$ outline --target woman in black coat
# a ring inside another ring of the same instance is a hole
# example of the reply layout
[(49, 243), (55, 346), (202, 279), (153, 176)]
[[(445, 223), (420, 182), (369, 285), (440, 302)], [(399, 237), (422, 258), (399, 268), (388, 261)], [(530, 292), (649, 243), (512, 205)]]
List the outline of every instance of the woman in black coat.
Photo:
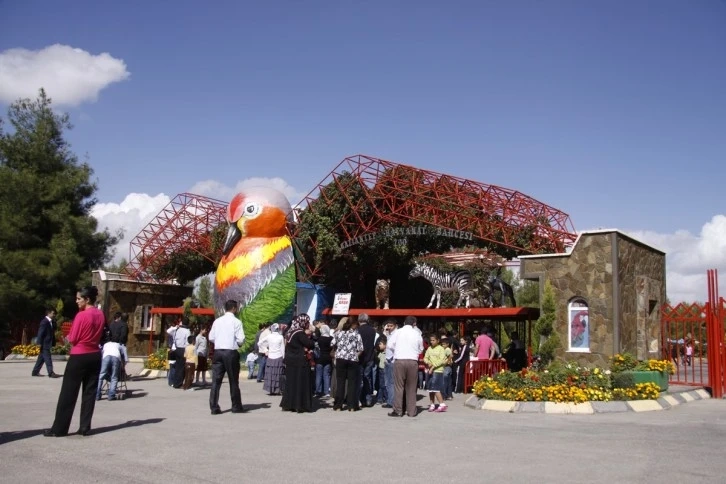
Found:
[(311, 353), (315, 343), (309, 337), (312, 331), (309, 317), (305, 314), (301, 314), (294, 319), (286, 335), (286, 342), (284, 362), (285, 366), (285, 386), (280, 404), (281, 410), (301, 412), (312, 412), (312, 384), (311, 357), (307, 355)]
[(316, 396), (330, 396), (330, 389), (332, 366), (332, 358), (331, 354), (332, 348), (332, 338), (330, 334), (330, 327), (324, 324), (319, 327), (320, 334), (316, 342), (318, 351), (315, 360), (315, 392)]

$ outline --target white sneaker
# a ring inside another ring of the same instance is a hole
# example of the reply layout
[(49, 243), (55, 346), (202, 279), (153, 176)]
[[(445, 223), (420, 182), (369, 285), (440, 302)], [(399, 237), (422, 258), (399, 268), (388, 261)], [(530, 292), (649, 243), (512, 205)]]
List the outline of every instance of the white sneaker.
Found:
[(428, 409), (429, 412), (432, 412), (436, 411), (436, 406), (433, 404), (431, 404)]
[(443, 412), (446, 412), (447, 408), (447, 406), (445, 405), (440, 405), (435, 411), (435, 412), (439, 413)]

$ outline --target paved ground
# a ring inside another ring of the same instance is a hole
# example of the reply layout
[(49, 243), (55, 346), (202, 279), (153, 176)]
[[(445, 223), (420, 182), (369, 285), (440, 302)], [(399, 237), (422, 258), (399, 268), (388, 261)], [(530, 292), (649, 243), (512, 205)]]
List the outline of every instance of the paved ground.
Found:
[[(169, 389), (164, 379), (129, 382), (133, 397), (119, 402), (98, 401), (93, 422), (94, 434), (88, 437), (45, 438), (40, 434), (51, 425), (61, 380), (30, 377), (32, 362), (0, 362), (0, 468), (3, 482), (181, 482), (414, 483), (444, 482), (601, 483), (726, 482), (726, 465), (722, 448), (726, 438), (726, 400), (702, 400), (659, 412), (582, 415), (511, 414), (480, 411), (466, 408), (460, 395), (445, 414), (422, 413), (416, 418), (391, 418), (379, 407), (351, 413), (322, 408), (312, 414), (292, 414), (278, 410), (279, 397), (267, 397), (255, 381), (241, 381), (246, 414), (209, 415), (208, 390), (186, 391)], [(221, 400), (223, 409), (229, 409), (229, 394), (225, 387)], [(57, 372), (63, 372), (64, 362), (55, 362)], [(71, 430), (77, 428), (78, 405)]]

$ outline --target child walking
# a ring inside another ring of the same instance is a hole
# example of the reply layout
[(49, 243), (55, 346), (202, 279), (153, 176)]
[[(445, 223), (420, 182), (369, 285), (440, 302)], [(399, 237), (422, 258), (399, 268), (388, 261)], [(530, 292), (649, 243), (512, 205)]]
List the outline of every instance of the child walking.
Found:
[(378, 338), (377, 347), (378, 352), (376, 356), (376, 363), (378, 367), (378, 388), (377, 399), (378, 403), (383, 404), (387, 403), (388, 398), (386, 385), (385, 372), (385, 355), (387, 344), (387, 338), (384, 334)]
[(199, 383), (200, 373), (202, 378), (202, 384), (206, 386), (207, 359), (208, 351), (207, 328), (202, 328), (196, 338), (195, 347), (197, 358), (197, 362), (195, 378), (195, 383)]
[(185, 362), (184, 379), (182, 387), (183, 390), (187, 390), (191, 388), (196, 367), (197, 359), (195, 348), (195, 337), (191, 335), (187, 339), (187, 344), (184, 352)]
[(441, 392), (443, 388), (443, 374), (447, 359), (445, 348), (439, 345), (439, 339), (438, 335), (431, 335), (430, 340), (430, 345), (425, 354), (424, 359), (428, 375), (427, 384), (430, 400), (429, 412), (446, 412), (447, 406), (444, 402)]

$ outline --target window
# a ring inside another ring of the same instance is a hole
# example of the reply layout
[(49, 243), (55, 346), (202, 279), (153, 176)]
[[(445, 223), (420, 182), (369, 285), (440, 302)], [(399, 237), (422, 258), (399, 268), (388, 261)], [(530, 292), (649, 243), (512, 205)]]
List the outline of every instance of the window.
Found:
[(589, 333), (590, 329), (589, 318), (589, 310), (587, 302), (583, 298), (577, 297), (571, 300), (568, 305), (568, 351), (573, 352), (589, 352)]
[(141, 331), (150, 331), (152, 328), (152, 317), (151, 310), (153, 307), (153, 305), (142, 305), (141, 308)]

